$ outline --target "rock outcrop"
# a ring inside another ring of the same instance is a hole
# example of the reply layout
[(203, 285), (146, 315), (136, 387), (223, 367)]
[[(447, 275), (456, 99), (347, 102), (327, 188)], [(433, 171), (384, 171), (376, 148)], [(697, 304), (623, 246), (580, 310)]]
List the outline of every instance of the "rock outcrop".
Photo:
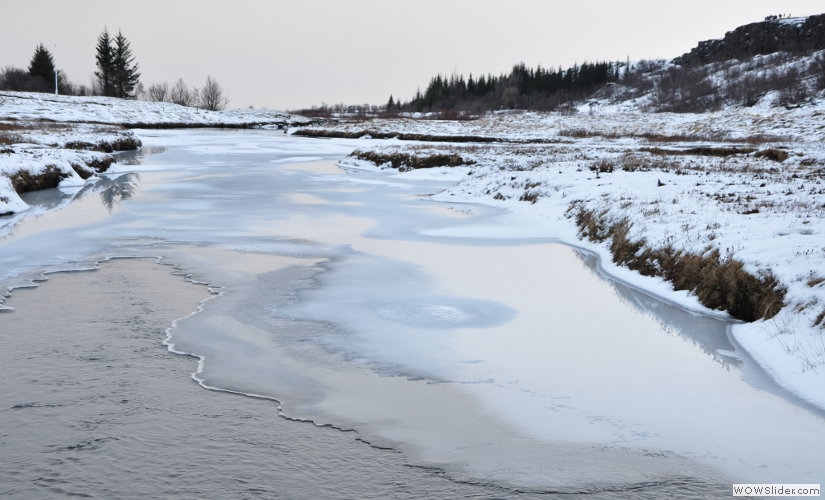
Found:
[(724, 38), (704, 41), (689, 52), (673, 60), (674, 64), (685, 65), (705, 64), (733, 59), (747, 59), (757, 55), (785, 52), (796, 54), (804, 54), (825, 49), (825, 13), (805, 18), (770, 18), (762, 22), (753, 23), (739, 27), (725, 34)]

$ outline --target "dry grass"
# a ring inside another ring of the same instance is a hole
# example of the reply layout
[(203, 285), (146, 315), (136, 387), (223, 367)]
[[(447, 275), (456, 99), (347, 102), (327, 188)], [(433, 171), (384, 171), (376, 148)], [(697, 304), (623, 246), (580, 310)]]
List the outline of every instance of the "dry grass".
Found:
[(819, 326), (823, 328), (825, 328), (825, 309), (823, 309), (814, 320), (813, 325), (814, 327)]
[(382, 153), (357, 150), (349, 156), (371, 162), (377, 165), (383, 165), (389, 163), (391, 167), (402, 172), (411, 170), (424, 168), (465, 166), (474, 164), (473, 160), (466, 160), (458, 154), (436, 154), (424, 155), (401, 153)]
[(825, 282), (825, 278), (817, 276), (813, 276), (806, 282), (807, 286), (808, 286), (812, 288), (824, 282)]
[(65, 149), (96, 151), (110, 153), (117, 151), (130, 151), (137, 150), (142, 144), (140, 140), (133, 136), (124, 136), (112, 141), (105, 140), (94, 143), (79, 141), (69, 142), (64, 145)]
[(0, 133), (0, 145), (10, 145), (19, 143), (23, 142), (22, 136), (12, 132), (4, 131)]
[(91, 160), (86, 160), (85, 164), (78, 164), (72, 163), (71, 165), (74, 171), (83, 179), (87, 179), (96, 173), (105, 172), (116, 160), (112, 157), (107, 155), (103, 157)]
[(47, 165), (43, 172), (39, 174), (33, 174), (25, 170), (20, 170), (9, 176), (14, 188), (17, 193), (53, 188), (57, 187), (61, 180), (65, 179), (68, 175), (64, 173), (55, 165)]
[(730, 147), (698, 147), (683, 149), (666, 149), (655, 147), (657, 148), (641, 148), (640, 151), (658, 155), (671, 155), (675, 156), (682, 155), (708, 156), (713, 157), (724, 157), (736, 155), (745, 155), (755, 152), (756, 148)]
[(598, 242), (610, 240), (610, 248), (614, 261), (647, 276), (659, 276), (671, 282), (676, 290), (692, 291), (703, 305), (712, 309), (725, 310), (735, 318), (748, 321), (774, 317), (783, 306), (786, 290), (769, 271), (756, 276), (745, 271), (743, 263), (730, 257), (722, 257), (718, 249), (709, 248), (701, 254), (687, 252), (668, 246), (656, 249), (648, 247), (644, 239), (634, 241), (629, 236), (631, 226), (629, 220), (608, 221), (606, 217), (607, 211), (598, 212), (584, 208), (580, 202), (574, 202), (570, 208), (582, 237)]
[(472, 135), (441, 135), (425, 134), (390, 132), (383, 132), (375, 130), (369, 130), (349, 131), (330, 129), (299, 129), (292, 135), (315, 138), (337, 138), (356, 139), (368, 136), (377, 139), (389, 139), (394, 138), (400, 140), (431, 142), (481, 143), (508, 142), (497, 138)]

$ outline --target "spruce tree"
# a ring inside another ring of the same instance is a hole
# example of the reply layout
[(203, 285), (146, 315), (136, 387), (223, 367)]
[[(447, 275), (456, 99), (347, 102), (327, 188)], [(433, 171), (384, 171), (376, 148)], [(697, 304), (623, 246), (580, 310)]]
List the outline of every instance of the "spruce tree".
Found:
[(112, 46), (112, 41), (109, 35), (108, 30), (104, 28), (104, 30), (99, 36), (97, 42), (97, 48), (96, 62), (98, 70), (94, 73), (98, 80), (99, 90), (102, 95), (107, 96), (114, 96), (115, 65), (114, 60), (114, 52)]
[(130, 43), (120, 31), (114, 41), (113, 55), (114, 69), (114, 96), (122, 98), (134, 98), (133, 92), (139, 81), (140, 74), (138, 71), (138, 65), (135, 61), (130, 47)]
[(28, 72), (31, 77), (43, 80), (36, 83), (36, 87), (40, 89), (45, 90), (53, 86), (55, 78), (55, 69), (53, 57), (41, 42), (36, 49), (29, 64)]
[(98, 36), (96, 61), (98, 69), (95, 73), (101, 94), (106, 96), (124, 98), (134, 98), (133, 92), (139, 81), (138, 65), (131, 51), (130, 43), (123, 34), (119, 31), (116, 37), (112, 38), (106, 29)]

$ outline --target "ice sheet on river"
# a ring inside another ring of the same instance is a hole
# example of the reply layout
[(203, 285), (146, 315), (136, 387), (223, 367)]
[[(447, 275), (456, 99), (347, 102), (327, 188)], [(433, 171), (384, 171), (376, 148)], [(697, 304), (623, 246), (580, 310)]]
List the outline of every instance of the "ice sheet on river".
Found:
[[(725, 335), (726, 324), (717, 318), (705, 318), (598, 277), (582, 254), (543, 237), (488, 238), (477, 232), (470, 238), (449, 235), (465, 223), (494, 229), (508, 223), (504, 212), (474, 205), (463, 206), (460, 218), (449, 207), (422, 198), (449, 185), (449, 176), (413, 179), (376, 172), (343, 172), (329, 162), (357, 145), (347, 141), (318, 142), (257, 131), (153, 131), (140, 136), (146, 146), (172, 146), (164, 153), (146, 157), (128, 198), (93, 193), (58, 212), (23, 221), (0, 247), (5, 284), (51, 267), (84, 267), (102, 257), (117, 255), (156, 255), (176, 264), (195, 279), (217, 286), (222, 296), (205, 304), (203, 312), (181, 322), (168, 339), (175, 349), (202, 357), (198, 378), (207, 386), (279, 399), (286, 415), (356, 430), (364, 440), (401, 449), (415, 464), (439, 466), (454, 476), (536, 489), (598, 489), (670, 481), (718, 484), (732, 482), (818, 482), (823, 464), (822, 415), (778, 390)], [(282, 162), (287, 158), (307, 158), (307, 162)]]

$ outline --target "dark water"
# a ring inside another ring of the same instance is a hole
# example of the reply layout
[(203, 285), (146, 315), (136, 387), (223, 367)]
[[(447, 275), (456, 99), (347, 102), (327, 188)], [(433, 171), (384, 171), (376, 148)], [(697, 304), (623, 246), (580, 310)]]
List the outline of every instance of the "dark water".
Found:
[(100, 271), (55, 274), (37, 289), (17, 290), (7, 304), (16, 310), (1, 315), (0, 358), (4, 376), (0, 407), (0, 495), (15, 498), (453, 498), (725, 498), (727, 488), (673, 478), (661, 484), (637, 484), (625, 491), (599, 491), (559, 495), (453, 481), (438, 470), (410, 466), (401, 453), (369, 447), (354, 433), (279, 418), (275, 402), (202, 389), (189, 377), (196, 360), (169, 353), (161, 342), (171, 322), (192, 312), (209, 294), (206, 288), (172, 275), (172, 269), (145, 259), (128, 259), (103, 263)]

